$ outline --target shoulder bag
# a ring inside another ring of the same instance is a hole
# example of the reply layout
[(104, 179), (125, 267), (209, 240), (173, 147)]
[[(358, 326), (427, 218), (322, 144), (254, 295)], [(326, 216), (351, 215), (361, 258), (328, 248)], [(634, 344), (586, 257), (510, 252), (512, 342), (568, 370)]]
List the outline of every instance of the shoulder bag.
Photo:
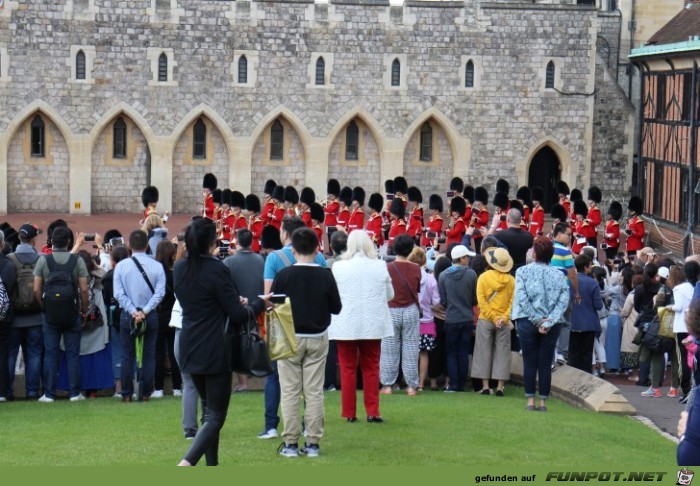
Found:
[(391, 266), (393, 267), (395, 272), (398, 274), (407, 290), (408, 289), (412, 299), (417, 307), (419, 312), (419, 318), (423, 318), (423, 312), (421, 307), (418, 301), (418, 299), (414, 291), (410, 287), (407, 281), (399, 269), (395, 262), (392, 262)]
[(256, 377), (263, 377), (272, 374), (273, 371), (267, 346), (265, 342), (260, 335), (257, 328), (257, 321), (252, 310), (248, 307), (248, 319), (238, 332), (231, 333), (230, 327), (230, 320), (227, 319), (225, 325), (225, 334), (229, 338), (231, 345), (231, 361), (232, 371), (238, 373)]

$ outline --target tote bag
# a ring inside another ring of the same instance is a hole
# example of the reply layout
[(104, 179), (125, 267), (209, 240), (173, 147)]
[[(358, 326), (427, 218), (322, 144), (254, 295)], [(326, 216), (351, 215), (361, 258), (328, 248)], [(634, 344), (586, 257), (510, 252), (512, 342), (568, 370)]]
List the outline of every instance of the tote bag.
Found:
[(294, 325), (290, 299), (286, 298), (284, 303), (267, 312), (266, 317), (266, 329), (265, 338), (267, 343), (270, 359), (275, 360), (285, 359), (296, 355), (298, 346)]

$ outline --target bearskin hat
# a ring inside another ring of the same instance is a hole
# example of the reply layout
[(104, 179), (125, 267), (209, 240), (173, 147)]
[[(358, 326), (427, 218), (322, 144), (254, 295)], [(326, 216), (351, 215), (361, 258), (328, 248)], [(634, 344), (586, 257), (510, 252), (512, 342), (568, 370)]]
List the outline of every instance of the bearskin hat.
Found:
[(461, 197), (458, 196), (453, 198), (450, 202), (450, 213), (456, 212), (461, 215), (464, 215), (466, 211), (466, 201)]
[(371, 194), (369, 199), (368, 206), (372, 209), (378, 212), (381, 212), (383, 207), (384, 202), (383, 197), (379, 192)]
[(617, 201), (612, 201), (610, 205), (609, 206), (607, 213), (608, 214), (615, 220), (619, 220), (622, 216), (623, 208), (621, 204)]
[(412, 186), (407, 189), (409, 190), (408, 191), (407, 195), (409, 201), (413, 201), (418, 203), (422, 203), (423, 201), (422, 194), (420, 190), (416, 187)]
[(634, 197), (631, 197), (628, 203), (628, 209), (636, 214), (641, 214), (643, 211), (643, 203), (640, 197), (636, 196), (632, 196)]
[(274, 189), (277, 185), (275, 181), (271, 179), (270, 179), (265, 182), (264, 190), (264, 194), (271, 195)]
[(319, 222), (319, 223), (323, 223), (325, 216), (323, 208), (319, 203), (313, 202), (309, 205), (311, 218)]
[(469, 203), (473, 203), (475, 200), (475, 189), (470, 185), (466, 185), (464, 188), (462, 195), (465, 200), (469, 201)]
[(280, 250), (283, 246), (280, 237), (280, 232), (273, 225), (268, 225), (263, 228), (261, 235), (261, 247), (265, 249)]
[(327, 183), (327, 194), (332, 195), (336, 197), (338, 197), (340, 193), (340, 184), (338, 180), (336, 179), (330, 179)]
[(299, 200), (299, 195), (297, 190), (292, 186), (287, 186), (284, 191), (284, 202), (286, 203), (290, 203), (295, 205), (298, 204)]
[(521, 212), (521, 217), (524, 213), (524, 207), (522, 203), (517, 199), (516, 199), (509, 201), (510, 205), (510, 209), (517, 209)]
[(277, 185), (274, 189), (272, 193), (271, 197), (279, 202), (284, 202), (285, 191), (285, 187), (281, 185)]
[(237, 191), (232, 191), (230, 195), (229, 204), (232, 207), (244, 208), (245, 206), (245, 197), (241, 192)]
[(304, 187), (301, 192), (299, 200), (303, 203), (310, 207), (315, 201), (316, 203), (316, 198), (315, 193), (313, 189), (309, 187)]
[(403, 194), (406, 194), (408, 189), (408, 185), (406, 180), (403, 176), (398, 176), (394, 178), (394, 189), (395, 193), (399, 192)]
[(149, 186), (144, 188), (142, 192), (142, 202), (144, 207), (148, 207), (150, 204), (157, 203), (159, 199), (159, 193), (158, 189), (154, 186)]
[(496, 192), (502, 192), (506, 194), (506, 196), (508, 196), (510, 187), (508, 182), (504, 179), (498, 179), (496, 183)]
[(353, 189), (352, 194), (352, 199), (353, 201), (357, 201), (360, 207), (364, 206), (364, 204), (366, 196), (365, 192), (363, 188), (359, 186), (358, 186)]
[(583, 195), (582, 193), (579, 189), (575, 188), (573, 189), (572, 189), (569, 196), (569, 200), (573, 202), (577, 201), (578, 200), (583, 200)]
[(531, 200), (541, 202), (539, 203), (543, 202), (544, 196), (544, 190), (539, 186), (537, 186), (532, 188), (531, 195)]
[(401, 219), (405, 217), (405, 206), (402, 200), (398, 198), (396, 198), (391, 201), (390, 208), (390, 213), (396, 216)]
[(203, 186), (201, 187), (209, 189), (210, 191), (214, 191), (216, 189), (218, 184), (217, 179), (215, 175), (211, 173), (208, 173), (204, 175), (203, 180)]
[(527, 203), (531, 200), (531, 190), (526, 186), (522, 186), (517, 190), (516, 195), (516, 199), (523, 201)]
[(341, 189), (339, 196), (340, 201), (344, 203), (346, 207), (347, 206), (351, 206), (353, 198), (353, 192), (351, 188), (347, 186), (346, 186)]
[(488, 203), (488, 191), (482, 186), (480, 186), (476, 188), (474, 193), (475, 201), (480, 201), (483, 205), (487, 205)]
[(450, 190), (462, 193), (464, 189), (464, 184), (463, 180), (459, 177), (453, 177), (450, 183)]
[(552, 208), (551, 215), (552, 218), (561, 221), (559, 222), (564, 222), (568, 220), (568, 215), (565, 208), (560, 204), (556, 203)]
[(594, 201), (595, 203), (599, 204), (602, 200), (602, 193), (600, 189), (596, 186), (593, 186), (589, 188), (588, 193), (588, 200)]
[(229, 188), (222, 190), (221, 200), (221, 204), (225, 204), (231, 206), (231, 196), (232, 192)]
[(437, 194), (432, 194), (429, 199), (429, 209), (432, 210), (436, 210), (439, 212), (443, 212), (443, 201), (441, 196)]
[(508, 208), (509, 198), (508, 199), (508, 194), (503, 192), (497, 192), (494, 197), (493, 201), (493, 205), (498, 207), (504, 210)]
[(261, 210), (261, 205), (260, 200), (257, 195), (253, 194), (248, 194), (245, 199), (245, 210), (255, 213), (259, 213)]
[(574, 214), (577, 215), (581, 215), (585, 217), (588, 213), (588, 207), (584, 200), (578, 200), (574, 202)]
[(389, 194), (393, 194), (394, 192), (394, 182), (392, 179), (388, 179), (384, 182), (385, 192), (385, 193)]
[(214, 203), (222, 204), (222, 190), (220, 189), (214, 189), (212, 193), (212, 199)]
[(558, 181), (556, 188), (558, 194), (563, 194), (567, 196), (570, 194), (570, 190), (566, 182), (562, 181)]

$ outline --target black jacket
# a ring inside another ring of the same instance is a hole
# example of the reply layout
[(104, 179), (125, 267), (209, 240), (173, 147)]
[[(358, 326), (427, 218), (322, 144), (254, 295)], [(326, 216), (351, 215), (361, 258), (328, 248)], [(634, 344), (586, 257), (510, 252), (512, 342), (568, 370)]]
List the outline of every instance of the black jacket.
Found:
[[(0, 277), (7, 293), (11, 300), (16, 283), (16, 267), (10, 259), (5, 254), (0, 254)], [(3, 322), (12, 322), (12, 306), (10, 306), (10, 311)]]

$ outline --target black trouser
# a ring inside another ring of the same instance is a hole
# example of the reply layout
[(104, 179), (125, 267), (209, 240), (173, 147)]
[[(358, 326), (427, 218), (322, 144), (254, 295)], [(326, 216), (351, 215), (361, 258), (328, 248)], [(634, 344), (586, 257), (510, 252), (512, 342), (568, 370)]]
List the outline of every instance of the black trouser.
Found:
[(200, 458), (205, 454), (207, 466), (218, 466), (218, 452), (220, 431), (224, 424), (228, 409), (232, 389), (231, 385), (232, 377), (231, 371), (212, 375), (192, 375), (192, 379), (202, 403), (202, 414), (201, 425), (184, 459), (195, 466)]
[(683, 395), (687, 395), (691, 388), (691, 371), (687, 363), (687, 350), (681, 342), (688, 337), (688, 333), (676, 333), (676, 337), (678, 352), (679, 350), (678, 358), (681, 368), (681, 375), (680, 386)]
[(174, 328), (169, 328), (169, 330), (164, 332), (159, 330), (156, 345), (155, 382), (154, 390), (163, 390), (165, 371), (164, 363), (166, 350), (169, 357), (171, 373), (172, 385), (173, 389), (182, 389), (182, 377), (174, 353), (174, 341), (175, 337)]
[(9, 353), (12, 324), (9, 322), (0, 321), (0, 397), (7, 398), (6, 394), (10, 387)]
[(567, 364), (570, 366), (588, 373), (592, 373), (592, 368), (593, 350), (596, 332), (592, 331), (582, 332), (571, 331), (569, 341)]
[(444, 320), (435, 318), (436, 329), (435, 348), (428, 353), (429, 358), (428, 369), (428, 377), (431, 379), (436, 379), (442, 376), (447, 376), (447, 364), (446, 343), (445, 324)]
[(337, 376), (337, 346), (335, 340), (329, 340), (329, 347), (325, 367), (325, 371), (324, 388), (330, 387), (331, 385), (339, 388)]

